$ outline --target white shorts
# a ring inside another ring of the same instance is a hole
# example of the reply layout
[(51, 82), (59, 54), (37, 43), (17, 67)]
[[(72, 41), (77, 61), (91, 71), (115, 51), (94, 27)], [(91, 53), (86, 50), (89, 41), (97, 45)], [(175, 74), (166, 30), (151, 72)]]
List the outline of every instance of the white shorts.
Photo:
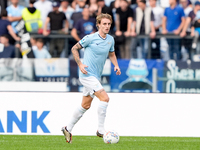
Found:
[(87, 77), (79, 78), (79, 79), (81, 83), (84, 87), (83, 88), (83, 96), (87, 96), (90, 95), (93, 99), (94, 97), (94, 92), (98, 91), (104, 88), (102, 86), (101, 84), (97, 78), (93, 76), (91, 76)]

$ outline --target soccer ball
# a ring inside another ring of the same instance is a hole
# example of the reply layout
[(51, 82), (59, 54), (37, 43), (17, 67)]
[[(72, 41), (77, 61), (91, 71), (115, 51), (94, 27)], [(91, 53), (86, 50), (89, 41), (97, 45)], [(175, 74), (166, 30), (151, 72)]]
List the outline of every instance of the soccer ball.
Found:
[(117, 132), (115, 131), (109, 131), (105, 132), (105, 133), (103, 137), (104, 142), (110, 144), (118, 143), (120, 138)]

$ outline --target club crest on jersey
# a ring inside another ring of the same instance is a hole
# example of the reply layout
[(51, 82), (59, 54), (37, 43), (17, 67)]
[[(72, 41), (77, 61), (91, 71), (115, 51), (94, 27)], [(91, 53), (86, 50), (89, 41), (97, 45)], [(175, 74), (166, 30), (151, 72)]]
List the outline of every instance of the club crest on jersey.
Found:
[(111, 44), (111, 42), (106, 43), (109, 44)]
[(81, 41), (81, 43), (84, 43), (85, 42), (85, 38), (84, 37)]
[(81, 39), (81, 43), (84, 43), (86, 39), (88, 36), (85, 37)]

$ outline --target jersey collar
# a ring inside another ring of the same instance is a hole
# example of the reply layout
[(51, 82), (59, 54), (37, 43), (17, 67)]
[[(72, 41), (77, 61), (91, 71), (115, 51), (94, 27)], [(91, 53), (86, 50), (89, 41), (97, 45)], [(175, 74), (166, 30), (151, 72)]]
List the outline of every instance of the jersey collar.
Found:
[(107, 34), (105, 38), (101, 37), (102, 36), (98, 33), (100, 32), (97, 32), (99, 37), (104, 40), (108, 39), (107, 38)]

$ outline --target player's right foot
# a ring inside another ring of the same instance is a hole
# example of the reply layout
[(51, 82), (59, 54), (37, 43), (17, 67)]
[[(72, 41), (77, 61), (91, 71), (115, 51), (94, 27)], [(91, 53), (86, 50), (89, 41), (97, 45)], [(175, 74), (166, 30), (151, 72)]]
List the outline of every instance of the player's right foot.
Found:
[(72, 143), (72, 134), (68, 131), (66, 126), (64, 127), (62, 127), (61, 131), (62, 131), (65, 137), (66, 141), (66, 142), (71, 143)]
[(99, 137), (103, 138), (103, 134), (99, 133), (97, 129), (96, 135)]

